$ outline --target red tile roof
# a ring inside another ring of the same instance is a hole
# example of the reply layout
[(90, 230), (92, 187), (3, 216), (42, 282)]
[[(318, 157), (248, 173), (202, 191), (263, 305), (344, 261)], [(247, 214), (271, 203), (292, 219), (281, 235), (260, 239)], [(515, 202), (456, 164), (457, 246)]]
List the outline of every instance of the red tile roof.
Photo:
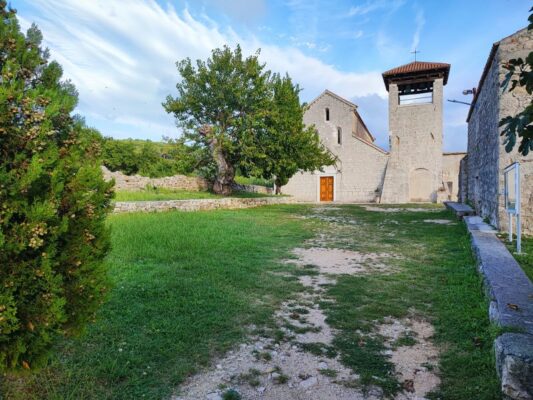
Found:
[(387, 89), (388, 90), (389, 79), (396, 78), (400, 78), (407, 77), (410, 75), (427, 72), (428, 73), (435, 72), (439, 72), (444, 73), (443, 77), (444, 81), (444, 86), (447, 82), (450, 68), (450, 64), (437, 62), (429, 62), (415, 61), (408, 64), (402, 65), (384, 72), (382, 75)]
[(382, 76), (387, 76), (417, 72), (428, 71), (438, 69), (449, 69), (451, 65), (446, 63), (432, 62), (427, 62), (415, 61), (398, 67), (397, 67), (384, 72)]

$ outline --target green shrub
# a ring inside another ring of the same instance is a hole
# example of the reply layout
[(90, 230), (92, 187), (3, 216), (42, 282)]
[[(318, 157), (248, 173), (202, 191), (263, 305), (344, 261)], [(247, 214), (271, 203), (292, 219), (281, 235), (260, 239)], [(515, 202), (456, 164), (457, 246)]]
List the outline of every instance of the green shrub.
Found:
[(148, 140), (139, 140), (127, 139), (119, 140), (108, 137), (104, 139), (103, 160), (104, 165), (112, 171), (120, 171), (128, 175), (138, 174), (144, 176), (155, 178), (180, 174), (185, 175), (189, 175), (196, 171), (196, 168), (199, 163), (198, 158), (202, 156), (200, 152), (191, 146), (186, 145), (182, 140), (174, 140), (165, 138), (163, 142), (152, 142)]
[(103, 155), (103, 161), (105, 166), (112, 171), (120, 171), (128, 175), (132, 175), (139, 172), (138, 158), (135, 153), (135, 147), (133, 143), (129, 141), (117, 140), (110, 138), (104, 138)]
[(48, 51), (41, 49), (42, 34), (33, 24), (25, 36), (20, 31), (15, 12), (6, 7), (6, 1), (0, 1), (0, 185), (0, 371), (36, 368), (44, 362), (54, 339), (59, 335), (79, 332), (93, 316), (106, 290), (106, 276), (102, 261), (109, 248), (109, 236), (105, 221), (112, 196), (112, 184), (104, 182), (100, 168), (100, 137), (96, 131), (85, 127), (80, 118), (70, 116), (77, 103), (77, 93), (72, 83), (61, 81), (62, 70), (59, 64), (48, 61)]

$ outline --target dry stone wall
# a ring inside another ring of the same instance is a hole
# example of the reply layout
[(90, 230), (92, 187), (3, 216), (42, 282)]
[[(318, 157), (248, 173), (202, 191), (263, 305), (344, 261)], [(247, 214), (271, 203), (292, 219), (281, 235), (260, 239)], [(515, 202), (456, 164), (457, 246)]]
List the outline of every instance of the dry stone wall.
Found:
[[(118, 191), (138, 191), (146, 189), (148, 187), (153, 187), (178, 190), (197, 191), (204, 191), (210, 189), (210, 184), (206, 179), (199, 177), (192, 177), (181, 175), (177, 175), (160, 178), (151, 178), (138, 175), (129, 176), (119, 171), (113, 172), (108, 169), (104, 166), (102, 166), (105, 181), (115, 180), (115, 189)], [(253, 193), (268, 194), (273, 194), (273, 189), (268, 187), (257, 185), (242, 185), (234, 183), (233, 190)]]
[(151, 178), (138, 175), (126, 175), (119, 171), (113, 172), (102, 165), (102, 170), (104, 175), (104, 179), (108, 181), (114, 178), (115, 182), (115, 189), (118, 191), (139, 191), (151, 187), (180, 190), (195, 191), (204, 191), (209, 189), (209, 185), (208, 181), (200, 177), (192, 177), (181, 175), (177, 175), (160, 178)]
[(123, 202), (115, 202), (113, 213), (143, 212), (159, 212), (175, 210), (188, 212), (195, 211), (203, 211), (221, 209), (238, 209), (249, 208), (267, 205), (284, 204), (291, 204), (296, 203), (295, 199), (288, 197), (268, 197), (264, 198), (233, 198), (211, 199), (172, 200), (164, 201), (145, 201)]

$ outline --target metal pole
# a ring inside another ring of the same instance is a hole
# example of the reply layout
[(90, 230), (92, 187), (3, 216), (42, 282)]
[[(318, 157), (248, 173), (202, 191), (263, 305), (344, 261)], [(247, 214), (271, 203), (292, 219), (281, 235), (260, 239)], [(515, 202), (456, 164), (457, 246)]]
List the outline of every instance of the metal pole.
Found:
[(513, 241), (513, 214), (511, 213), (509, 213), (509, 242), (512, 243)]
[(516, 186), (516, 220), (517, 242), (517, 253), (520, 254), (521, 252), (521, 207), (520, 184), (520, 164), (517, 164), (516, 170), (516, 180), (515, 178)]

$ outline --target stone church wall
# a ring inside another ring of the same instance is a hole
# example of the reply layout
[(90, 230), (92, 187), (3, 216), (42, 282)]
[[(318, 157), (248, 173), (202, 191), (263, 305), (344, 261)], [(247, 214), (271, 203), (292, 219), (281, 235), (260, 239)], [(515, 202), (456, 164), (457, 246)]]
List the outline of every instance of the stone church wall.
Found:
[(523, 232), (529, 235), (533, 235), (533, 153), (525, 157), (519, 155), (517, 151), (518, 145), (510, 154), (505, 151), (500, 134), (499, 122), (504, 116), (513, 115), (522, 110), (531, 98), (523, 88), (517, 88), (512, 92), (502, 92), (500, 85), (506, 75), (506, 71), (501, 64), (511, 58), (526, 57), (533, 47), (533, 32), (524, 29), (501, 41), (487, 70), (483, 84), (478, 94), (476, 102), (469, 119), (468, 130), (467, 188), (464, 197), (472, 203), (480, 216), (488, 218), (490, 222), (501, 230), (507, 230), (508, 220), (504, 207), (504, 183), (503, 170), (509, 165), (517, 161), (521, 163), (522, 203)]
[[(304, 116), (305, 125), (315, 125), (319, 133), (322, 142), (339, 160), (336, 166), (327, 167), (322, 171), (298, 173), (282, 188), (282, 193), (293, 195), (297, 200), (315, 202), (319, 201), (319, 192), (320, 176), (334, 176), (334, 201), (345, 202), (374, 202), (379, 193), (387, 160), (387, 153), (353, 134), (359, 132), (358, 136), (361, 136), (361, 130), (364, 129), (354, 112), (354, 107), (326, 93), (314, 102), (306, 112)], [(338, 128), (341, 129), (341, 144), (338, 143)], [(329, 109), (330, 120), (326, 121), (326, 108)]]

